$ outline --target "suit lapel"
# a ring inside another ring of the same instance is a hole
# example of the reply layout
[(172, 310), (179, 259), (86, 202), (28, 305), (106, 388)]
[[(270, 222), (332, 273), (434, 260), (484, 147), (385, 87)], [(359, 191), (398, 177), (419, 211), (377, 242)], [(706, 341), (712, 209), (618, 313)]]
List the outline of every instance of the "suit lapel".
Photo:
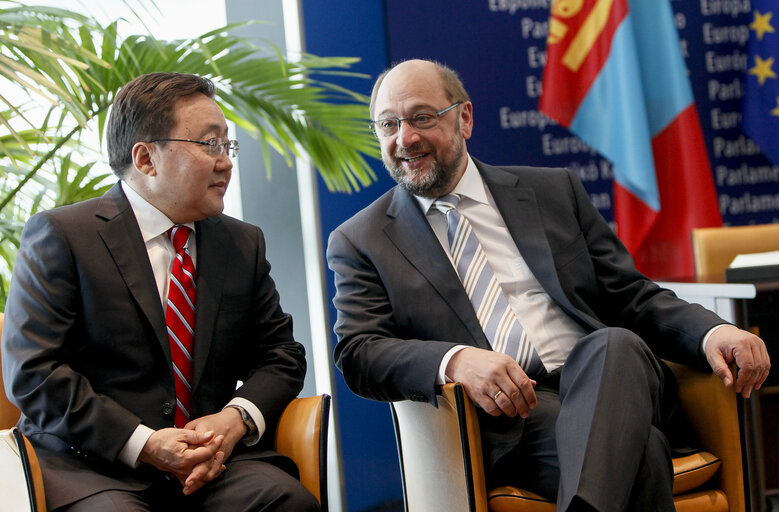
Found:
[(594, 327), (591, 321), (575, 308), (563, 291), (554, 263), (553, 255), (545, 233), (534, 189), (521, 186), (519, 176), (494, 167), (475, 161), (478, 168), (493, 197), (511, 235), (520, 253), (541, 286), (562, 309), (581, 324), (590, 328)]
[(197, 291), (196, 320), (193, 361), (194, 369), (192, 387), (196, 388), (202, 376), (214, 336), (214, 332), (219, 302), (222, 294), (226, 264), (223, 251), (230, 243), (229, 236), (225, 230), (218, 228), (221, 221), (218, 217), (212, 217), (196, 223), (197, 265)]
[(389, 220), (382, 230), (404, 256), (425, 278), (449, 306), (471, 334), (475, 345), (484, 348), (490, 347), (476, 316), (472, 305), (444, 249), (439, 242), (414, 197), (396, 186), (387, 214)]
[(133, 297), (149, 321), (165, 354), (170, 358), (170, 351), (164, 315), (154, 277), (140, 229), (128, 200), (117, 183), (101, 199), (95, 212), (96, 216), (103, 219), (106, 223), (97, 231), (111, 255), (119, 272)]

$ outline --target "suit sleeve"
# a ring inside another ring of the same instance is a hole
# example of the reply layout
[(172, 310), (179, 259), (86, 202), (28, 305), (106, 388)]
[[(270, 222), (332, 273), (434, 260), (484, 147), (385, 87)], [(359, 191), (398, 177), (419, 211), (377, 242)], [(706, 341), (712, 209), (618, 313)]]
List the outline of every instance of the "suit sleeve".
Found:
[(41, 445), (58, 450), (74, 447), (113, 460), (140, 421), (138, 417), (107, 396), (96, 392), (85, 377), (74, 370), (68, 362), (74, 357), (75, 349), (71, 334), (79, 312), (79, 276), (67, 238), (59, 228), (54, 218), (43, 213), (29, 219), (22, 235), (6, 306), (2, 338), (2, 362), (6, 394), (22, 410), (22, 430)]
[(336, 293), (333, 300), (338, 313), (335, 328), (339, 341), (335, 349), (335, 362), (344, 375), (347, 385), (358, 395), (380, 401), (395, 401), (407, 399), (436, 404), (436, 374), (444, 354), (457, 344), (449, 342), (408, 338), (397, 324), (391, 300), (379, 272), (374, 265), (343, 232), (337, 230), (330, 234), (327, 252), (327, 261), (335, 276)]
[(253, 294), (247, 320), (250, 326), (249, 332), (245, 333), (246, 339), (238, 341), (243, 348), (234, 362), (244, 370), (239, 376), (243, 382), (242, 386), (236, 390), (235, 397), (245, 398), (256, 405), (269, 425), (275, 424), (285, 407), (302, 390), (306, 369), (305, 351), (302, 345), (294, 340), (291, 316), (283, 311), (280, 305), (279, 296), (274, 282), (270, 275), (270, 265), (266, 258), (265, 241), (260, 228), (252, 227), (251, 243), (246, 245), (253, 248), (252, 253), (255, 262), (253, 290)]
[(690, 304), (678, 298), (669, 290), (661, 288), (636, 269), (632, 258), (624, 246), (593, 205), (580, 181), (569, 171), (569, 177), (580, 226), (587, 246), (597, 282), (597, 296), (588, 297), (587, 303), (607, 325), (625, 327), (639, 334), (659, 356), (706, 370), (710, 368), (700, 350), (700, 345), (704, 335), (715, 325), (725, 323), (721, 318), (697, 304)]

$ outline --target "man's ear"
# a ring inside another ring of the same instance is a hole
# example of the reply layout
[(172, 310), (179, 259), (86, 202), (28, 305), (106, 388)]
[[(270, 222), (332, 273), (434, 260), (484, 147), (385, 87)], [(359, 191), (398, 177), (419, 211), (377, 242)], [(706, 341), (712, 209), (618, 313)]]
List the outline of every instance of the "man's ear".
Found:
[(132, 149), (132, 159), (134, 167), (140, 172), (145, 175), (150, 176), (156, 175), (156, 170), (154, 165), (153, 156), (155, 150), (152, 146), (152, 143), (142, 142), (137, 142)]
[(471, 138), (473, 123), (473, 107), (471, 101), (465, 101), (461, 106), (459, 120), (461, 133), (464, 139), (466, 140)]

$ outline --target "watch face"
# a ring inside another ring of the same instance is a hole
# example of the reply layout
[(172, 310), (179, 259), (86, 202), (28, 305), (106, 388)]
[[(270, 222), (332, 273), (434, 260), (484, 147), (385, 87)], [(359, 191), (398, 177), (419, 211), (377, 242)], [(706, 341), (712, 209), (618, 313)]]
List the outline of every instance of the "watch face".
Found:
[(252, 434), (256, 430), (256, 426), (252, 418), (244, 408), (240, 407), (237, 409), (240, 411), (243, 422), (247, 428), (247, 434)]

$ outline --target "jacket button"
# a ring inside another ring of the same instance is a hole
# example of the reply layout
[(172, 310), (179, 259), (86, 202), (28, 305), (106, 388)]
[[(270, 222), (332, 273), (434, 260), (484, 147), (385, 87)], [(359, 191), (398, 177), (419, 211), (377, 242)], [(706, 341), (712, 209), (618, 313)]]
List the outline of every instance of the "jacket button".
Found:
[(162, 412), (165, 416), (173, 414), (175, 407), (172, 403), (168, 402), (165, 402), (162, 407)]

